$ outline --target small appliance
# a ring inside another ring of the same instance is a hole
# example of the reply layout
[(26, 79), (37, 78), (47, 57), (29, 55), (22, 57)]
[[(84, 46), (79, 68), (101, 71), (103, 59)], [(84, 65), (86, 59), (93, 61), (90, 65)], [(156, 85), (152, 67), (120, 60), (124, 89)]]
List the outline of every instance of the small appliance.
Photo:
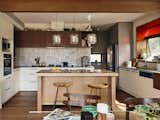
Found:
[(9, 75), (12, 73), (12, 55), (10, 54), (3, 54), (4, 66), (4, 68), (3, 72), (4, 76)]
[(8, 40), (4, 38), (2, 38), (2, 51), (5, 52), (10, 52), (10, 46), (11, 48), (10, 44), (9, 40)]

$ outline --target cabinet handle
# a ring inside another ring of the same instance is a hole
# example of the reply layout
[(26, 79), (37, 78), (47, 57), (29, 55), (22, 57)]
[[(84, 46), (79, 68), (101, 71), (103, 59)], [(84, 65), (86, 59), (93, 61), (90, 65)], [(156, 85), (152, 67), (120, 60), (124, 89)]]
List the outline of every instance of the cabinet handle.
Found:
[(35, 73), (31, 73), (28, 75), (37, 75)]
[(6, 80), (11, 79), (11, 77), (7, 77), (9, 78), (5, 78)]
[(11, 90), (9, 89), (11, 88), (7, 88), (7, 89), (4, 90), (6, 91)]
[(29, 83), (36, 83), (36, 81), (29, 81)]

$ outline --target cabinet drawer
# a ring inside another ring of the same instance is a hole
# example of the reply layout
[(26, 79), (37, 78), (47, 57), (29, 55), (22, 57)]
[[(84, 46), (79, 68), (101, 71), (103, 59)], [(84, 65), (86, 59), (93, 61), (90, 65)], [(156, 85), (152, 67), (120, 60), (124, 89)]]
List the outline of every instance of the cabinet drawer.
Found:
[(10, 89), (9, 87), (2, 90), (2, 104), (9, 100), (12, 96), (11, 93), (12, 95), (13, 91), (11, 87)]
[(38, 82), (35, 80), (23, 80), (25, 81), (21, 81), (20, 84), (20, 90), (23, 91), (33, 91), (37, 90)]
[(12, 85), (9, 79), (9, 82), (8, 80), (4, 80), (3, 83), (3, 88), (2, 86), (3, 90), (5, 90), (12, 87), (10, 86)]
[(28, 83), (30, 82), (23, 84), (20, 85), (20, 90), (23, 91), (37, 91), (37, 88), (38, 84), (34, 82), (32, 82)]

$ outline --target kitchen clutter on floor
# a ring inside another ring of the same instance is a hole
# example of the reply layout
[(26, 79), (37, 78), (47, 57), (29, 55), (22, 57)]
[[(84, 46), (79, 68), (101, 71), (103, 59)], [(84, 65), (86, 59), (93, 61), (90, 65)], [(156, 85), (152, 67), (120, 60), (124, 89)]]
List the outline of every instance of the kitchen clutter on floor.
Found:
[(76, 111), (74, 112), (73, 110), (72, 112), (63, 110), (58, 108), (54, 110), (46, 116), (45, 116), (43, 120), (115, 120), (114, 114), (113, 113), (109, 113), (108, 110), (108, 105), (103, 103), (98, 103), (96, 108), (96, 106), (87, 105), (82, 107), (82, 110), (80, 114), (76, 113)]

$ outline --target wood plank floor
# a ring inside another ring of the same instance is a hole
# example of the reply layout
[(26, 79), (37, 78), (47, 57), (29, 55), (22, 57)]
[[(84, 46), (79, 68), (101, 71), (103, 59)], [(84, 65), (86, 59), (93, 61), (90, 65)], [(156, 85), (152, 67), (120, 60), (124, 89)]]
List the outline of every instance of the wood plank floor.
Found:
[[(20, 92), (10, 100), (4, 105), (3, 104), (3, 109), (0, 110), (0, 120), (42, 120), (42, 117), (41, 116), (31, 117), (29, 113), (29, 111), (36, 111), (37, 97), (37, 93), (35, 92)], [(123, 102), (127, 97), (131, 97), (130, 95), (122, 91), (118, 90), (117, 93), (117, 99), (119, 102)]]

